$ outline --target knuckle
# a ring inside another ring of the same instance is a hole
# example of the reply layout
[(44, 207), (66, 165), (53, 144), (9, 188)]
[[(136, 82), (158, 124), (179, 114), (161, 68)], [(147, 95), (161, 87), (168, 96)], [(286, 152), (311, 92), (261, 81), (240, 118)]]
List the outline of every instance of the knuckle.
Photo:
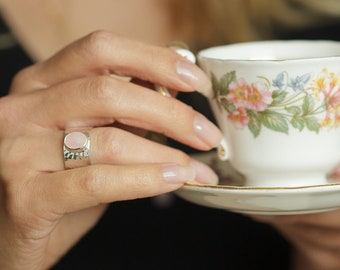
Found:
[(83, 45), (84, 45), (84, 51), (89, 54), (91, 55), (95, 55), (99, 56), (102, 55), (104, 56), (107, 49), (112, 43), (114, 39), (114, 35), (110, 32), (105, 30), (98, 30), (91, 33), (87, 36), (85, 37)]
[(28, 67), (21, 70), (16, 74), (12, 80), (11, 85), (11, 93), (15, 92), (24, 87), (27, 83), (27, 81), (31, 81), (32, 73), (32, 67)]
[(97, 141), (97, 145), (100, 145), (105, 146), (105, 150), (104, 148), (103, 151), (101, 151), (104, 155), (104, 159), (107, 160), (111, 160), (117, 157), (121, 156), (121, 151), (122, 151), (121, 147), (121, 143), (123, 140), (117, 129), (103, 129), (98, 135)]
[[(86, 98), (90, 98), (90, 102), (112, 100), (113, 96), (113, 91), (111, 91), (115, 88), (113, 85), (113, 80), (107, 76), (99, 76), (97, 77), (89, 78), (84, 81), (80, 87), (82, 90), (86, 89), (87, 93)], [(81, 91), (82, 96), (84, 93), (84, 91)]]
[(83, 177), (80, 177), (78, 187), (84, 194), (86, 196), (93, 198), (98, 198), (103, 185), (102, 179), (104, 178), (100, 169), (99, 166), (90, 166), (85, 171)]

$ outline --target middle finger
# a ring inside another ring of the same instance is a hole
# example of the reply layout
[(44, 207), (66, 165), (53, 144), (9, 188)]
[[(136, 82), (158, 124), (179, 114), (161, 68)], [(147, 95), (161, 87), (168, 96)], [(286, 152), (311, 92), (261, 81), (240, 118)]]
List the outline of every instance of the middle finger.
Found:
[(43, 101), (39, 103), (42, 108), (35, 110), (40, 113), (34, 115), (35, 119), (32, 121), (38, 121), (39, 125), (59, 128), (64, 129), (77, 126), (98, 126), (111, 123), (115, 121), (132, 126), (162, 133), (184, 143), (196, 148), (203, 150), (207, 150), (218, 145), (221, 139), (221, 133), (217, 127), (202, 115), (195, 111), (190, 107), (175, 99), (164, 97), (153, 91), (148, 90), (140, 86), (108, 76), (101, 76), (97, 77), (85, 78), (60, 84), (47, 90), (36, 92)]

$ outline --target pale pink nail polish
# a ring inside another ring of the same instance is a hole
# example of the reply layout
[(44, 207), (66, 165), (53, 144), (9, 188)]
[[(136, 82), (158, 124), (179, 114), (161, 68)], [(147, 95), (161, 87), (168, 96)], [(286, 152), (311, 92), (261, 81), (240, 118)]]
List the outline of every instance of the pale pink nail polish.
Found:
[(201, 93), (207, 96), (211, 91), (212, 86), (210, 80), (204, 72), (195, 65), (191, 63), (187, 60), (182, 60), (184, 61), (179, 61), (177, 64), (177, 73), (179, 74), (183, 81), (190, 85), (196, 90)]
[(196, 173), (193, 167), (189, 166), (187, 167), (174, 164), (170, 164), (168, 165), (164, 165), (162, 169), (162, 173), (163, 177), (166, 182), (175, 184), (189, 182), (194, 180), (196, 176)]
[(200, 139), (210, 147), (217, 147), (220, 143), (222, 139), (222, 134), (220, 130), (210, 121), (204, 116), (200, 114), (198, 114), (194, 121), (194, 128), (197, 135)]
[(194, 169), (196, 171), (196, 175), (195, 182), (203, 184), (217, 185), (219, 179), (218, 178), (217, 174), (207, 165), (203, 163), (193, 159), (191, 161), (191, 165)]

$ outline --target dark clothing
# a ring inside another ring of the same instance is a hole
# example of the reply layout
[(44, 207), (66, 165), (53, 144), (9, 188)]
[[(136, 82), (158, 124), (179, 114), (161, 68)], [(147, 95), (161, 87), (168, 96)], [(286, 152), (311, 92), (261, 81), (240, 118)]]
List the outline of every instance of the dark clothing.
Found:
[[(19, 70), (31, 64), (32, 63), (30, 59), (20, 47), (18, 44), (12, 44), (14, 45), (9, 47), (0, 43), (0, 97), (4, 95), (8, 92), (12, 78)], [(8, 36), (9, 32), (6, 26), (1, 19), (0, 15), (0, 36)]]

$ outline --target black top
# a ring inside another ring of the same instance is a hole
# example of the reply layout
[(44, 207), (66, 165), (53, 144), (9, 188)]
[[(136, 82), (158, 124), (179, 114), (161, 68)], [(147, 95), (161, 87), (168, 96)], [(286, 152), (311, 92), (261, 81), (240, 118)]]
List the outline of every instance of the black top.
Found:
[(8, 30), (6, 26), (2, 20), (0, 15), (0, 96), (7, 94), (9, 89), (10, 83), (14, 75), (22, 68), (31, 64), (31, 60), (29, 58), (20, 47)]
[[(267, 225), (254, 222), (246, 216), (225, 211), (203, 207), (189, 203), (172, 194), (167, 197), (160, 197), (112, 203), (106, 213), (94, 229), (90, 232), (53, 268), (54, 270), (81, 269), (148, 269), (171, 269), (180, 270), (185, 269), (244, 270), (289, 269), (289, 245), (274, 229)], [(10, 80), (18, 70), (30, 64), (30, 60), (20, 46), (16, 45), (0, 51), (0, 93), (5, 94), (9, 88)], [(327, 38), (328, 33), (339, 34), (338, 25), (332, 31), (316, 30), (309, 33), (297, 34), (289, 37), (298, 38)], [(7, 32), (6, 27), (0, 23), (0, 33)], [(184, 100), (192, 100), (190, 95), (185, 95)], [(333, 40), (340, 37), (332, 37)]]

